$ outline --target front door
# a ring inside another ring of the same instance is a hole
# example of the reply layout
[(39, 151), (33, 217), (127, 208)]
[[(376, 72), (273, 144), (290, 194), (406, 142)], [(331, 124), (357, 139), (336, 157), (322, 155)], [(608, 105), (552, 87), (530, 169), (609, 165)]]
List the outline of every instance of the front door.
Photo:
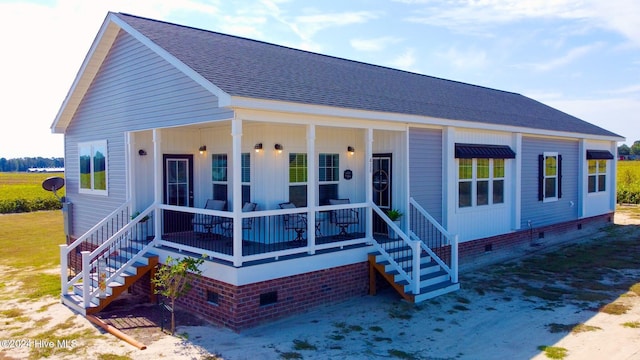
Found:
[[(392, 208), (392, 180), (391, 176), (392, 162), (392, 154), (374, 154), (372, 160), (372, 176), (373, 202), (384, 211), (388, 210)], [(373, 234), (387, 234), (388, 230), (385, 222), (374, 212), (373, 217)]]
[[(164, 204), (170, 205), (192, 207), (193, 205), (193, 155), (173, 155), (165, 154), (163, 158), (164, 184)], [(164, 233), (193, 230), (191, 222), (193, 215), (189, 213), (170, 211), (165, 210), (163, 219), (164, 221)]]

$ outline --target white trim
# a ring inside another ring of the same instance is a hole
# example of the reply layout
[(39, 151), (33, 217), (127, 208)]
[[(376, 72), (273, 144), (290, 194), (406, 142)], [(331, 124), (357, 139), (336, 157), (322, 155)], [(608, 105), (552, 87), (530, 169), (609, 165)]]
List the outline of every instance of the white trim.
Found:
[[(559, 171), (559, 157), (557, 152), (543, 152), (543, 163), (542, 167), (543, 171), (542, 182), (543, 180), (542, 189), (543, 202), (554, 202), (559, 200), (558, 193), (559, 187), (558, 189), (560, 179), (559, 178), (558, 169)], [(546, 172), (546, 157), (555, 157), (556, 159), (555, 189), (555, 197), (546, 197), (546, 181), (545, 181), (547, 177)]]
[(435, 125), (444, 127), (449, 126), (479, 130), (487, 130), (516, 133), (520, 132), (533, 135), (543, 136), (577, 138), (587, 138), (595, 140), (624, 141), (622, 137), (594, 135), (553, 130), (545, 130), (519, 126), (515, 126), (439, 118), (416, 115), (345, 108), (322, 105), (306, 104), (273, 100), (268, 100), (237, 96), (232, 96), (229, 106), (236, 109), (241, 109), (301, 114), (366, 120), (379, 121), (387, 121), (392, 123), (413, 124)]
[[(508, 181), (508, 177), (511, 173), (508, 161), (511, 159), (488, 158), (488, 169), (489, 173), (487, 178), (478, 178), (478, 158), (466, 159), (464, 160), (471, 160), (472, 173), (471, 178), (465, 179), (460, 179), (460, 160), (464, 159), (454, 159), (457, 169), (455, 178), (458, 189), (456, 199), (456, 205), (457, 209), (456, 213), (465, 213), (473, 210), (492, 209), (504, 207), (508, 200), (507, 193), (507, 189), (511, 187), (510, 181)], [(471, 204), (468, 206), (460, 207), (459, 202), (459, 184), (462, 182), (471, 182), (470, 196)], [(501, 203), (493, 203), (493, 190), (494, 182), (498, 180), (503, 180), (503, 191)], [(487, 204), (477, 204), (478, 196), (478, 182), (487, 181)], [(496, 160), (502, 160), (504, 167), (502, 177), (495, 177), (494, 173)]]
[(521, 229), (522, 207), (522, 133), (515, 133), (513, 136), (513, 143), (515, 150), (516, 156), (514, 160), (514, 165), (511, 171), (511, 178), (513, 179), (513, 183), (511, 186), (512, 197), (511, 214), (513, 215), (512, 222), (512, 229), (517, 230)]
[(588, 195), (588, 167), (586, 157), (587, 142), (586, 139), (580, 139), (578, 147), (578, 168), (579, 180), (577, 184), (578, 190), (579, 195), (577, 200), (578, 202), (577, 206), (578, 218), (583, 218), (587, 212), (586, 205), (586, 198)]
[[(77, 143), (78, 179), (78, 193), (81, 194), (93, 195), (108, 196), (109, 182), (109, 149), (107, 140), (96, 140), (94, 141), (81, 142)], [(105, 164), (104, 163), (105, 171), (105, 189), (95, 189), (94, 177), (95, 169), (94, 161), (95, 155), (95, 147), (103, 147), (105, 150), (104, 158)], [(82, 154), (80, 149), (87, 146), (90, 150), (90, 188), (82, 188), (82, 172), (81, 174), (82, 164), (80, 163)]]

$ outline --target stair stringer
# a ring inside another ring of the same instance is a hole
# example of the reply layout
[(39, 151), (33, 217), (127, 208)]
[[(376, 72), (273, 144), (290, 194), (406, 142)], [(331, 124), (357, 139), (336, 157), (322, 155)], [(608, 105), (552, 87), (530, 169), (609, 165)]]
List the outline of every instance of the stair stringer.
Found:
[[(132, 266), (137, 270), (135, 274), (127, 276), (123, 276), (124, 281), (123, 285), (117, 282), (113, 282), (107, 285), (111, 289), (111, 293), (104, 298), (98, 298), (99, 303), (96, 306), (86, 309), (86, 314), (95, 314), (101, 311), (121, 294), (129, 288), (144, 275), (150, 272), (155, 272), (155, 269), (159, 261), (159, 257), (155, 254), (150, 256), (145, 256), (147, 259), (147, 264), (137, 263)], [(151, 275), (153, 278), (153, 273)]]

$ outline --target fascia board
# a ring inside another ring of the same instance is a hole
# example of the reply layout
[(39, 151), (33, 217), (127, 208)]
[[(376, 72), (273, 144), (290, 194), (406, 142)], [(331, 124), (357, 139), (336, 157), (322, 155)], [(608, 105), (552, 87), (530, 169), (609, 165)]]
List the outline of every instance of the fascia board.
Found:
[(229, 106), (233, 108), (242, 108), (256, 110), (303, 114), (357, 119), (362, 120), (393, 122), (412, 125), (440, 126), (444, 127), (448, 126), (478, 130), (518, 133), (540, 136), (561, 137), (609, 141), (625, 141), (625, 137), (608, 136), (578, 133), (557, 131), (505, 125), (439, 118), (424, 116), (364, 110), (317, 105), (288, 102), (274, 100), (258, 99), (246, 97), (232, 96)]

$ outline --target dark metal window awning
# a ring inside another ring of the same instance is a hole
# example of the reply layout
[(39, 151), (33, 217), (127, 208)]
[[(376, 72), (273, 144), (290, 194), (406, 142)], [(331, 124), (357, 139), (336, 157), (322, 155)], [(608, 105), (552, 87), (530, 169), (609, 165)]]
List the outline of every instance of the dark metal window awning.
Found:
[(466, 144), (457, 143), (455, 146), (455, 157), (468, 159), (471, 158), (486, 158), (509, 159), (515, 158), (515, 153), (509, 146), (503, 145)]
[(612, 153), (606, 150), (587, 150), (586, 153), (586, 158), (589, 160), (609, 160), (614, 159), (614, 157)]

